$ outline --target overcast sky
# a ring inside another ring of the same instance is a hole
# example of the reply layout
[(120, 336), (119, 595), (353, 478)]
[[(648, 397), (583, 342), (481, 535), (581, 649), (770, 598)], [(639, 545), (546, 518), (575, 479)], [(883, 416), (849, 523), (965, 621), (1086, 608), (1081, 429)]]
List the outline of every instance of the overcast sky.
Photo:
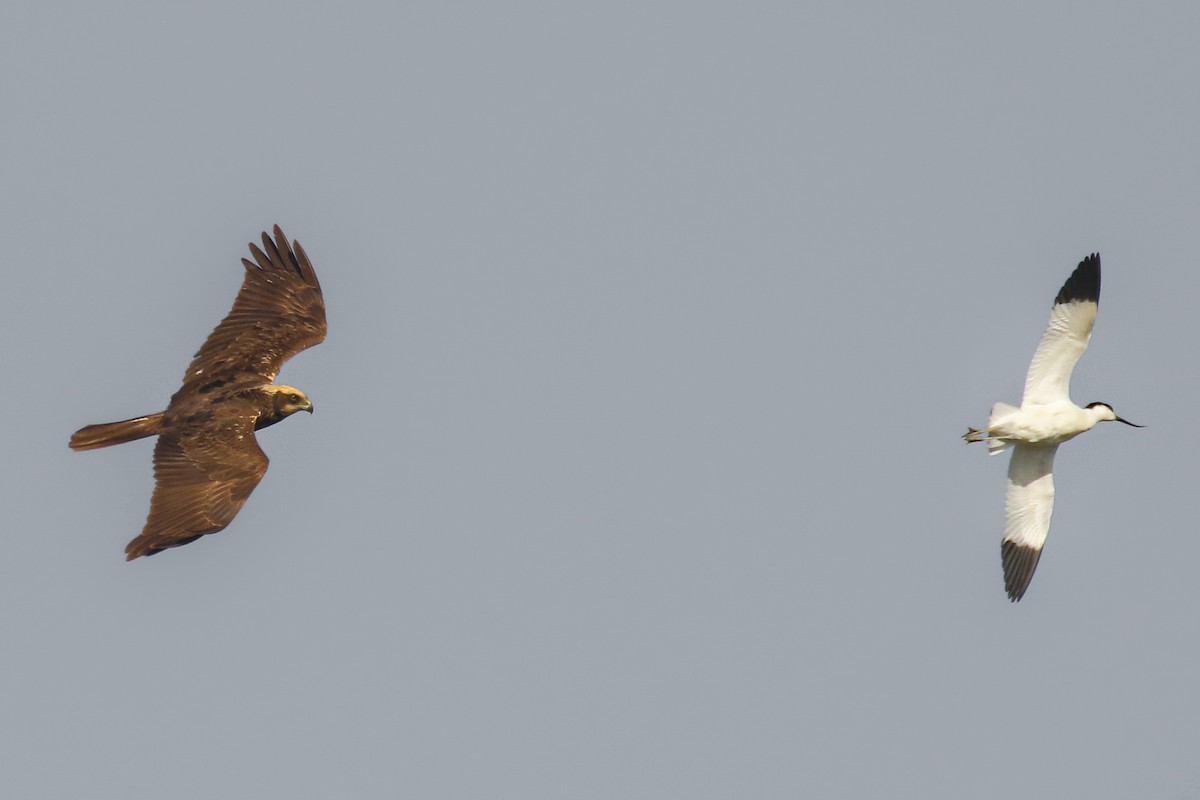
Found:
[[(0, 793), (13, 798), (614, 798), (1200, 798), (1200, 601), (1196, 512), (1200, 320), (1200, 11), (1193, 4), (1089, 4), (623, 3), (8, 3), (0, 29), (0, 369), (4, 418), (0, 578)], [(306, 390), (317, 409), (260, 434), (272, 468), (227, 531), (150, 559), (123, 560), (149, 509), (152, 441), (75, 454), (65, 444), (76, 427), (162, 410), (195, 351), (235, 298), (247, 244), (275, 222), (307, 248), (325, 289), (330, 336), (285, 366), (279, 380)], [(1018, 403), (1027, 365), (1061, 282), (1093, 250), (1105, 266), (1100, 318), (1072, 386), (1076, 402), (1104, 401), (1145, 430), (1105, 424), (1059, 451), (1053, 528), (1031, 589), (1018, 606), (1005, 599), (999, 556), (1006, 462), (958, 439), (997, 400)]]

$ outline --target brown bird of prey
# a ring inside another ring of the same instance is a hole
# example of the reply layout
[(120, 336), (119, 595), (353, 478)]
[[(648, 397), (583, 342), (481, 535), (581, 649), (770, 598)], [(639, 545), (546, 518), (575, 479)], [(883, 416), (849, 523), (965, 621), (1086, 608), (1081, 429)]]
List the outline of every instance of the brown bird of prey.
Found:
[(256, 442), (255, 431), (274, 424), (296, 412), (314, 410), (310, 401), (301, 390), (272, 383), (283, 363), (299, 352), (324, 340), (326, 321), (322, 292), (311, 263), (298, 241), (289, 246), (283, 231), (276, 224), (273, 239), (262, 233), (263, 249), (250, 245), (254, 261), (243, 259), (246, 270), (243, 285), (228, 315), (211, 333), (187, 369), (183, 382), (163, 413), (81, 428), (70, 439), (72, 450), (94, 449), (158, 435), (154, 456), (155, 487), (144, 531), (126, 547), (127, 560), (187, 544), (207, 534), (221, 531), (233, 520), (265, 473), (269, 460)]

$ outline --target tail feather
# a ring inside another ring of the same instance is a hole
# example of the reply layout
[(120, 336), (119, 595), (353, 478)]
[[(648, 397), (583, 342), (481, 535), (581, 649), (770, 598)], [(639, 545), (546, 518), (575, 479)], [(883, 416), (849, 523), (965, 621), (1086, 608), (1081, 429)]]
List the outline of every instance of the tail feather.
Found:
[[(989, 415), (988, 426), (989, 430), (993, 429), (1004, 418), (1019, 411), (1019, 408), (1003, 402), (996, 402), (993, 406)], [(1011, 441), (999, 438), (987, 438), (987, 444), (989, 455), (996, 455), (1005, 451), (1013, 445)]]
[(1013, 445), (1012, 441), (999, 436), (994, 432), (997, 426), (1006, 417), (1021, 410), (1006, 403), (998, 402), (993, 405), (989, 417), (987, 428), (979, 429), (969, 427), (966, 434), (962, 436), (968, 443), (981, 442), (986, 442), (989, 455), (994, 455), (1005, 451)]
[(69, 446), (75, 450), (90, 450), (128, 442), (154, 435), (160, 433), (163, 413), (115, 422), (89, 425), (75, 432), (70, 439)]
[(996, 455), (1004, 452), (1011, 447), (1013, 443), (1007, 440), (992, 438), (988, 438), (987, 443), (988, 455)]
[(1020, 411), (1019, 408), (1003, 402), (994, 403), (990, 412), (988, 424), (990, 428), (1003, 418)]

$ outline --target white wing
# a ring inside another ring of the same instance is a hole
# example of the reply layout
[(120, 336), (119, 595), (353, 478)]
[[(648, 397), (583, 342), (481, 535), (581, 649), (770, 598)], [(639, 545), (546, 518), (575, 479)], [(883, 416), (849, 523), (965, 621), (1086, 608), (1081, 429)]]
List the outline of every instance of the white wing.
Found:
[(1069, 381), (1075, 365), (1087, 347), (1096, 317), (1100, 288), (1100, 259), (1097, 253), (1083, 260), (1064, 284), (1057, 297), (1046, 329), (1033, 357), (1026, 380), (1022, 405), (1050, 403), (1069, 399)]
[(1017, 444), (1014, 449), (1008, 473), (1005, 534), (1002, 544), (1002, 561), (1008, 597), (1014, 602), (1020, 600), (1028, 587), (1038, 562), (1049, 528), (1053, 508), (1054, 490), (1052, 471), (1057, 445), (1049, 446)]

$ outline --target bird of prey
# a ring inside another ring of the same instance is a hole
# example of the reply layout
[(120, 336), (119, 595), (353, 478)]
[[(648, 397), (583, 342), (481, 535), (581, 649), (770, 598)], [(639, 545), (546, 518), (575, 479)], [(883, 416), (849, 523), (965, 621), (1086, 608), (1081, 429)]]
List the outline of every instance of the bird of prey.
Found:
[(1049, 323), (1036, 349), (1028, 372), (1020, 409), (1001, 402), (993, 405), (986, 429), (969, 428), (964, 437), (968, 443), (986, 441), (991, 455), (1013, 448), (1008, 474), (1005, 533), (1002, 543), (1002, 561), (1007, 595), (1012, 602), (1020, 601), (1029, 586), (1048, 533), (1054, 498), (1052, 467), (1058, 446), (1104, 421), (1115, 421), (1142, 428), (1123, 419), (1106, 403), (1094, 402), (1081, 409), (1069, 399), (1069, 382), (1074, 367), (1088, 346), (1098, 308), (1101, 281), (1100, 254), (1092, 254), (1081, 262), (1059, 291), (1051, 312)]
[(262, 248), (249, 244), (254, 260), (241, 259), (245, 267), (244, 281), (230, 312), (210, 334), (187, 369), (181, 388), (173, 395), (165, 412), (117, 422), (85, 426), (69, 439), (72, 450), (94, 449), (158, 435), (154, 456), (155, 487), (145, 528), (126, 548), (127, 560), (187, 544), (207, 534), (221, 531), (233, 520), (265, 473), (269, 460), (256, 442), (255, 431), (274, 424), (299, 411), (313, 412), (313, 405), (301, 390), (272, 383), (283, 363), (297, 353), (322, 341), (326, 335), (326, 316), (321, 288), (309, 259), (297, 241), (290, 246), (279, 225), (274, 226), (274, 240), (262, 233)]

